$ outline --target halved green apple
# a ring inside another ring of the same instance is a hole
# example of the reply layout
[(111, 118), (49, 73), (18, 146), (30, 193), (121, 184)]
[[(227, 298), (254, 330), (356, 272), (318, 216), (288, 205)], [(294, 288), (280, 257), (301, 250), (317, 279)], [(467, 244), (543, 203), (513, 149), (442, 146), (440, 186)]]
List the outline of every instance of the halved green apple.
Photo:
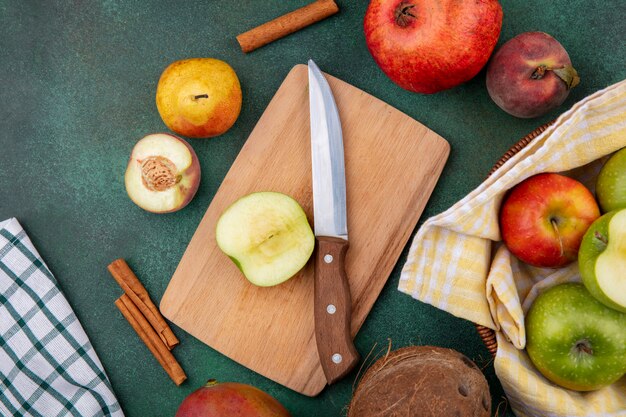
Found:
[(579, 252), (579, 268), (583, 282), (593, 296), (607, 306), (626, 313), (626, 208), (610, 212), (602, 216), (592, 224), (584, 236)]
[(276, 192), (257, 192), (242, 197), (225, 210), (217, 222), (216, 231), (217, 244), (224, 253), (229, 256), (250, 282), (258, 286), (271, 286), (279, 284), (291, 278), (305, 266), (313, 251), (315, 244), (315, 238), (304, 211), (297, 201), (287, 195)]
[(161, 133), (146, 136), (137, 142), (131, 153), (125, 175), (125, 186), (128, 194), (132, 201), (140, 207), (148, 211), (156, 213), (169, 213), (182, 209), (192, 200), (199, 186), (201, 173), (198, 158), (192, 147), (182, 139), (170, 134)]

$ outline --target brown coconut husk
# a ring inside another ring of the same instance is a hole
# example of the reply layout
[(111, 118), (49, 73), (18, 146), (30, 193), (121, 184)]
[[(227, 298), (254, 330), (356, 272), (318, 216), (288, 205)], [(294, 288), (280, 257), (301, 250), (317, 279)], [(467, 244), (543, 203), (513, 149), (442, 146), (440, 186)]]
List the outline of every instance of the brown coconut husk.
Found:
[(431, 346), (411, 346), (392, 351), (372, 365), (361, 379), (349, 406), (348, 417), (405, 417), (409, 416), (420, 417), (490, 417), (491, 399), (487, 382), (483, 374), (473, 361), (455, 350)]

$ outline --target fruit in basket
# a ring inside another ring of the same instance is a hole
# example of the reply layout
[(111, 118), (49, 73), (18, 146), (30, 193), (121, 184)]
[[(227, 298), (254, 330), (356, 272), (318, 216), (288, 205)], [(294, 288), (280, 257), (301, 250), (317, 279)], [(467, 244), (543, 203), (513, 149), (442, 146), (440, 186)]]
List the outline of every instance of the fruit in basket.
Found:
[(594, 222), (584, 236), (579, 253), (579, 267), (581, 276), (586, 287), (594, 297), (607, 306), (626, 313), (626, 208), (607, 213)]
[(370, 367), (360, 381), (349, 406), (348, 417), (390, 417), (413, 416), (425, 417), (458, 416), (487, 417), (491, 416), (491, 399), (488, 384), (482, 372), (469, 358), (454, 350), (435, 346), (410, 346), (393, 351), (382, 357)]
[(214, 380), (209, 380), (206, 384), (186, 397), (180, 405), (174, 417), (290, 417), (289, 413), (278, 401), (268, 394), (252, 386), (239, 383), (219, 383)]
[(560, 43), (550, 35), (542, 32), (526, 32), (516, 36), (500, 47), (493, 56), (487, 68), (486, 84), (488, 92), (493, 101), (502, 109), (511, 115), (521, 118), (530, 118), (540, 116), (561, 105), (567, 97), (571, 88), (575, 87), (580, 81), (579, 77), (571, 62), (569, 55)]
[(626, 147), (611, 156), (602, 168), (598, 176), (596, 186), (596, 194), (600, 206), (603, 212), (607, 212), (622, 208), (626, 208)]
[(242, 102), (242, 92), (238, 78), (233, 68), (223, 61), (211, 58), (193, 58), (174, 62), (166, 68), (159, 79), (156, 95), (156, 105), (163, 121), (169, 129), (180, 135), (195, 138), (206, 138), (219, 135), (227, 131), (235, 122), (239, 115)]
[(571, 178), (555, 173), (543, 173), (528, 178), (512, 188), (502, 204), (500, 212), (500, 227), (503, 240), (510, 252), (523, 262), (540, 267), (560, 267), (577, 259), (578, 251), (582, 238), (589, 227), (600, 215), (598, 206), (591, 192), (581, 183)]
[(242, 197), (225, 210), (217, 222), (216, 231), (217, 244), (224, 253), (229, 256), (250, 282), (259, 286), (271, 286), (279, 284), (291, 278), (305, 266), (313, 251), (315, 244), (315, 239), (305, 213), (296, 200), (284, 194), (275, 192), (257, 192)]
[(156, 213), (167, 213), (179, 210), (186, 206), (193, 198), (199, 186), (201, 173), (198, 159), (192, 147), (185, 140), (169, 134), (162, 133), (148, 135), (137, 142), (132, 151), (125, 174), (125, 186), (128, 195), (135, 204), (148, 211)]
[(565, 283), (550, 288), (541, 293), (533, 303), (526, 317), (527, 352), (534, 365), (546, 378), (559, 385), (572, 390), (587, 391), (599, 389), (620, 379), (626, 372), (626, 314), (610, 309), (598, 301), (579, 283)]
[(364, 29), (367, 46), (376, 63), (391, 80), (404, 89), (421, 93), (433, 93), (456, 86), (473, 78), (487, 62), (498, 40), (502, 23), (502, 8), (497, 0), (472, 1), (434, 0), (371, 0), (367, 9), (364, 20)]

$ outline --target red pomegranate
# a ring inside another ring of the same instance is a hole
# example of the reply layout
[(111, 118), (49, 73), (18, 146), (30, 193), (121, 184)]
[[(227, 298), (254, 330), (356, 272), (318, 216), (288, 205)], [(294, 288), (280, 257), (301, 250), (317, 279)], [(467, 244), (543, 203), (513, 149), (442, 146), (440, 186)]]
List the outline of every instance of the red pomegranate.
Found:
[(419, 93), (433, 93), (456, 86), (473, 78), (487, 62), (497, 42), (501, 29), (503, 13), (498, 0), (371, 0), (365, 15), (364, 26), (367, 47), (378, 65), (388, 77), (402, 88)]

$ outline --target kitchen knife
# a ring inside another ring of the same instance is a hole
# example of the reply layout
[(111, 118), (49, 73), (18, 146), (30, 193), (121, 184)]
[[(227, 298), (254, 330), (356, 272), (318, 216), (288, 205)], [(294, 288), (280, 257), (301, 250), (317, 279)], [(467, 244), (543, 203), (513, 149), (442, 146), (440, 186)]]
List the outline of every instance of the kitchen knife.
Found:
[(345, 270), (345, 257), (348, 247), (345, 170), (342, 131), (337, 108), (330, 88), (324, 76), (315, 63), (309, 59), (308, 64), (310, 115), (313, 201), (314, 211), (314, 225), (317, 247), (315, 260), (314, 297), (314, 312), (316, 341), (321, 364), (328, 383), (333, 383), (347, 374), (359, 360), (359, 355), (353, 343), (351, 335), (351, 302), (350, 289)]

